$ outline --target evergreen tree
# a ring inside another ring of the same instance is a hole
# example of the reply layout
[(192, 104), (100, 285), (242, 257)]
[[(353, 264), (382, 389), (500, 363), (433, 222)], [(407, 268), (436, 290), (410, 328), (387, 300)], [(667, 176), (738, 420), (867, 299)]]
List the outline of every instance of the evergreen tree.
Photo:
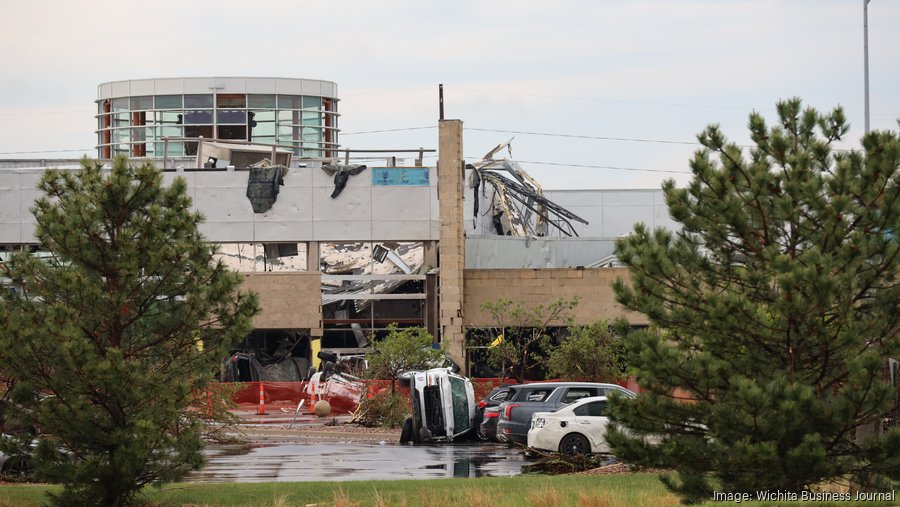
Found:
[(614, 286), (618, 301), (628, 308), (646, 314), (659, 330), (627, 335), (628, 364), (637, 370), (638, 381), (647, 391), (634, 400), (616, 399), (610, 404), (613, 423), (607, 440), (624, 460), (674, 467), (678, 474), (663, 477), (666, 485), (690, 501), (708, 499), (714, 487), (724, 491), (801, 490), (826, 479), (881, 473), (900, 480), (900, 427), (891, 427), (867, 439), (856, 439), (857, 428), (880, 423), (895, 402), (895, 389), (882, 374), (886, 356), (897, 357), (900, 308), (897, 229), (900, 224), (900, 140), (895, 132), (871, 132), (862, 139), (863, 152), (838, 150), (832, 146), (849, 131), (841, 108), (823, 115), (794, 99), (778, 103), (778, 124), (770, 127), (756, 112), (750, 116), (749, 128), (754, 146), (745, 151), (711, 125), (697, 137), (702, 145), (691, 160), (693, 179), (687, 188), (678, 189), (671, 180), (662, 185), (671, 215), (682, 227), (678, 234), (637, 225), (632, 234), (617, 241), (617, 255), (632, 273), (630, 286), (619, 280)]
[(162, 174), (148, 163), (135, 168), (119, 157), (108, 174), (99, 165), (85, 160), (81, 170), (47, 170), (38, 186), (47, 195), (38, 199), (33, 208), (38, 242), (53, 255), (46, 259), (19, 252), (4, 268), (14, 290), (4, 292), (0, 314), (0, 348), (3, 352), (0, 374), (15, 380), (7, 409), (40, 429), (43, 434), (33, 459), (38, 477), (65, 485), (63, 491), (51, 499), (59, 505), (129, 505), (142, 486), (173, 481), (202, 466), (201, 414), (189, 408), (215, 374), (219, 362), (233, 344), (249, 331), (251, 317), (258, 311), (257, 296), (236, 292), (242, 278), (214, 260), (215, 246), (205, 242), (197, 227), (203, 217), (192, 210), (184, 179), (176, 177), (170, 187), (162, 185)]

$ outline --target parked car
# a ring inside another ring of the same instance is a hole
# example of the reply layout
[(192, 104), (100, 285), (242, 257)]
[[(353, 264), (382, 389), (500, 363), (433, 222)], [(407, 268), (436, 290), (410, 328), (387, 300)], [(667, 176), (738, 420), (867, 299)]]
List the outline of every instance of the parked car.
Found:
[(506, 400), (511, 392), (510, 385), (502, 385), (492, 389), (476, 406), (476, 412), (473, 422), (478, 438), (482, 440), (489, 440), (494, 439), (485, 434), (483, 429), (485, 420), (485, 415), (489, 414), (488, 419), (486, 429), (496, 436), (496, 428), (497, 418), (499, 414), (497, 410), (488, 413), (487, 409), (496, 407), (501, 403)]
[(486, 407), (484, 410), (482, 420), (477, 431), (478, 437), (483, 440), (497, 441), (497, 424), (499, 420), (499, 406), (494, 406), (492, 407)]
[[(0, 474), (9, 477), (13, 477), (22, 480), (30, 476), (31, 472), (31, 462), (30, 457), (26, 454), (21, 454), (9, 455), (4, 452), (0, 451)], [(13, 437), (3, 434), (0, 438), (7, 439)]]
[(530, 448), (570, 454), (610, 453), (610, 448), (605, 440), (605, 434), (609, 419), (606, 415), (607, 398), (604, 396), (583, 398), (554, 412), (535, 412), (532, 416), (530, 428), (527, 434), (527, 444)]
[(535, 412), (552, 412), (586, 397), (606, 396), (613, 392), (624, 396), (635, 397), (635, 393), (616, 384), (581, 382), (543, 382), (510, 387), (512, 391), (507, 400), (499, 405), (499, 419), (497, 425), (497, 439), (504, 442), (526, 444), (532, 416)]
[(408, 417), (404, 422), (400, 438), (400, 443), (445, 442), (457, 440), (473, 432), (473, 422), (475, 411), (474, 389), (469, 379), (454, 373), (452, 368), (435, 368), (423, 371), (408, 372), (400, 377), (402, 383), (409, 383), (410, 394), (412, 403), (412, 417)]

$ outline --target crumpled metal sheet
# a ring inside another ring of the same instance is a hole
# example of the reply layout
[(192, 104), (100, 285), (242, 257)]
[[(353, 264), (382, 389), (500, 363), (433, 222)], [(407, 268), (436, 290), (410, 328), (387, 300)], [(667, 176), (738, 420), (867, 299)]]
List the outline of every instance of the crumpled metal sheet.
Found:
[[(549, 236), (551, 229), (565, 236), (579, 236), (570, 222), (575, 221), (588, 224), (586, 220), (546, 198), (539, 183), (533, 178), (513, 160), (492, 158), (504, 148), (510, 149), (511, 139), (489, 151), (483, 160), (471, 164), (472, 173), (469, 180), (469, 187), (475, 189), (475, 200), (474, 207), (476, 224), (481, 199), (488, 200), (491, 210), (495, 234), (525, 237), (530, 236), (538, 237)], [(488, 193), (487, 186), (491, 187), (492, 193)]]

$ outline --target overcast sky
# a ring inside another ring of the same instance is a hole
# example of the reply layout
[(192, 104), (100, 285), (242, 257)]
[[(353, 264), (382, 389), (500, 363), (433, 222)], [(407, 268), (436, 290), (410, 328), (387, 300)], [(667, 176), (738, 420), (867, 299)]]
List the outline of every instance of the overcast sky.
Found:
[[(747, 115), (755, 109), (774, 119), (774, 102), (797, 95), (819, 110), (842, 104), (853, 127), (845, 147), (856, 147), (864, 127), (863, 0), (713, 0), (453, 1), (209, 1), (5, 1), (2, 8), (0, 94), (0, 158), (56, 158), (95, 154), (95, 104), (99, 82), (157, 77), (248, 76), (324, 79), (338, 83), (341, 144), (351, 148), (437, 147), (437, 84), (445, 84), (445, 117), (464, 120), (464, 152), (468, 159), (478, 159), (493, 146), (514, 136), (512, 155), (547, 188), (656, 188), (665, 177), (685, 182), (696, 133), (709, 123), (719, 123), (732, 139), (745, 143)], [(869, 5), (871, 128), (896, 130), (900, 111), (900, 1), (873, 0)], [(384, 133), (367, 131), (432, 127)]]

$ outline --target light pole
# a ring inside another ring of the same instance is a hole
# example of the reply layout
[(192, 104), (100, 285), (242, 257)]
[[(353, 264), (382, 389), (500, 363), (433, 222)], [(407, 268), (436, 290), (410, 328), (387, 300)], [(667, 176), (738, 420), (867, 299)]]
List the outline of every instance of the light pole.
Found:
[(865, 109), (865, 121), (864, 125), (866, 135), (870, 130), (870, 120), (869, 97), (869, 81), (868, 58), (868, 35), (867, 6), (870, 0), (863, 0), (864, 12), (864, 79)]

